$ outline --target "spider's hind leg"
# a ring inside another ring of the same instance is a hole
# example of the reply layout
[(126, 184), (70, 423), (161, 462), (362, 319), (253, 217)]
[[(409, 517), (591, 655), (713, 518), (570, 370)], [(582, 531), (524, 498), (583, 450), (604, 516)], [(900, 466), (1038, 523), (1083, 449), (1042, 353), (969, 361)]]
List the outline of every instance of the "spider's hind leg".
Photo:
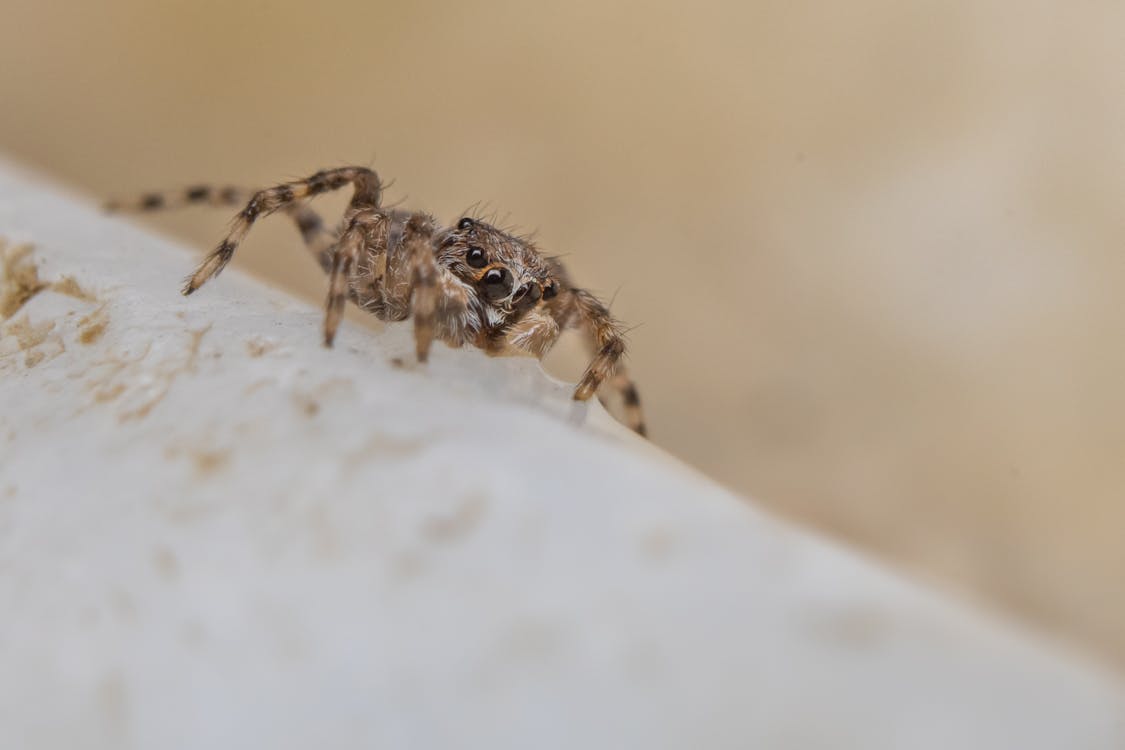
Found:
[(257, 191), (241, 187), (209, 185), (202, 184), (175, 190), (147, 192), (129, 200), (111, 199), (104, 204), (104, 209), (110, 213), (123, 212), (127, 213), (150, 212), (182, 208), (195, 205), (207, 205), (213, 207), (230, 207), (243, 204)]
[[(348, 212), (369, 208), (378, 208), (381, 196), (381, 184), (375, 172), (365, 167), (347, 167), (321, 171), (305, 179), (283, 184), (257, 192), (249, 199), (241, 212), (236, 216), (232, 227), (226, 238), (205, 258), (185, 284), (182, 292), (186, 295), (192, 293), (214, 276), (221, 272), (257, 219), (287, 208), (304, 199), (352, 184), (355, 188)], [(317, 259), (326, 270), (333, 274), (330, 254), (320, 253)], [(307, 224), (308, 232), (318, 231), (322, 225), (318, 217), (315, 223), (310, 219)]]
[[(105, 210), (112, 213), (123, 212), (152, 212), (198, 205), (206, 205), (214, 207), (228, 207), (245, 204), (259, 191), (231, 186), (198, 185), (179, 190), (147, 192), (132, 200), (111, 200), (105, 204)], [(310, 253), (326, 273), (330, 272), (332, 261), (331, 249), (336, 240), (335, 233), (328, 228), (319, 214), (303, 202), (293, 202), (280, 209), (292, 219)]]

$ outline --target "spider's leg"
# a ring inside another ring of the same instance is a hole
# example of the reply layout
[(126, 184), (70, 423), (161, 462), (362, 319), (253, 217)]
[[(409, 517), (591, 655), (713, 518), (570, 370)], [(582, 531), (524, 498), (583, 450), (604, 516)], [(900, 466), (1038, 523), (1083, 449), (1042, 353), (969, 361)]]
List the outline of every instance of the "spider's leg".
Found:
[(351, 216), (334, 247), (330, 246), (326, 252), (330, 254), (330, 262), (328, 266), (329, 283), (324, 324), (324, 344), (331, 347), (349, 295), (352, 271), (356, 266), (371, 231), (377, 230), (382, 223), (382, 218), (377, 210), (368, 209), (360, 211), (349, 211)]
[(321, 216), (306, 205), (300, 204), (292, 204), (283, 210), (293, 219), (304, 241), (306, 248), (326, 273), (331, 271), (333, 260), (333, 249), (337, 242), (336, 234), (326, 227)]
[(132, 213), (157, 211), (181, 208), (194, 205), (208, 205), (214, 207), (228, 207), (243, 204), (257, 191), (233, 186), (197, 185), (177, 190), (147, 192), (132, 199), (111, 199), (104, 204), (104, 209), (109, 213), (125, 212)]
[(647, 434), (637, 389), (625, 372), (621, 362), (625, 349), (624, 337), (620, 325), (598, 299), (584, 290), (573, 289), (562, 292), (568, 298), (563, 302), (570, 310), (566, 319), (568, 324), (583, 329), (588, 335), (594, 356), (574, 391), (574, 400), (588, 400), (604, 384), (612, 385), (621, 395), (624, 406), (627, 426), (642, 435)]
[(375, 171), (362, 167), (346, 167), (318, 172), (307, 179), (286, 183), (255, 193), (236, 217), (228, 236), (203, 261), (184, 286), (183, 294), (190, 294), (220, 272), (230, 260), (238, 246), (257, 219), (283, 209), (297, 201), (342, 187), (349, 184), (355, 185), (349, 211), (371, 208), (378, 208), (381, 194), (381, 185)]
[(425, 362), (433, 339), (438, 339), (455, 348), (476, 341), (482, 326), (482, 316), (474, 290), (436, 261), (432, 244), (436, 223), (432, 217), (422, 212), (410, 214), (392, 211), (385, 214), (386, 222), (381, 244), (385, 249), (384, 265), (379, 278), (378, 306), (372, 310), (383, 320), (396, 321), (413, 317), (416, 354), (419, 361)]
[(418, 362), (423, 363), (427, 360), (429, 351), (434, 335), (441, 289), (441, 276), (432, 247), (432, 238), (435, 228), (433, 220), (423, 213), (414, 213), (407, 218), (402, 228), (402, 244), (410, 276), (410, 307), (414, 322), (416, 357)]
[[(183, 189), (170, 191), (157, 191), (146, 193), (133, 200), (111, 200), (104, 207), (109, 212), (152, 212), (161, 210), (176, 209), (196, 205), (206, 205), (214, 207), (227, 207), (246, 204), (257, 190), (228, 186), (197, 185)], [(280, 209), (292, 219), (303, 239), (307, 248), (325, 272), (330, 272), (332, 260), (331, 248), (335, 241), (335, 236), (326, 226), (320, 215), (304, 202), (293, 202)]]
[[(642, 436), (647, 436), (647, 430), (638, 392), (636, 386), (623, 367), (619, 366), (614, 376), (610, 379), (609, 384), (621, 395), (624, 421), (625, 425)], [(605, 400), (599, 395), (599, 398), (605, 406)]]
[(590, 293), (580, 289), (570, 289), (563, 292), (568, 298), (570, 313), (567, 320), (568, 325), (583, 329), (588, 335), (595, 354), (579, 382), (574, 394), (574, 400), (588, 400), (608, 378), (615, 373), (618, 363), (625, 351), (625, 345), (620, 325), (614, 320), (605, 306)]
[(457, 279), (451, 271), (438, 264), (437, 302), (435, 312), (435, 321), (438, 337), (452, 347), (459, 347), (474, 341), (479, 332), (481, 325), (481, 318), (474, 309), (475, 298), (470, 289)]

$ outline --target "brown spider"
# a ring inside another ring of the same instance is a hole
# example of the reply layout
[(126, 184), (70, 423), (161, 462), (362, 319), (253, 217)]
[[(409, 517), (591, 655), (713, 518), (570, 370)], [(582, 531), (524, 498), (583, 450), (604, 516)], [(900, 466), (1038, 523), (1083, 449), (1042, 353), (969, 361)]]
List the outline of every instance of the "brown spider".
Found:
[[(150, 211), (198, 203), (220, 206), (244, 205), (227, 237), (207, 256), (185, 283), (183, 294), (189, 295), (223, 270), (256, 220), (281, 210), (294, 220), (309, 250), (330, 277), (323, 334), (326, 346), (331, 346), (347, 299), (384, 321), (398, 321), (413, 316), (417, 360), (425, 362), (434, 337), (455, 348), (470, 343), (492, 356), (518, 354), (544, 357), (565, 328), (581, 328), (587, 335), (594, 354), (574, 392), (574, 400), (586, 401), (608, 382), (621, 392), (627, 425), (642, 435), (646, 433), (637, 390), (620, 365), (625, 346), (622, 328), (596, 296), (572, 286), (559, 260), (542, 255), (528, 238), (516, 236), (473, 217), (460, 218), (454, 227), (442, 228), (430, 214), (381, 207), (382, 185), (375, 171), (362, 167), (345, 167), (320, 171), (310, 177), (255, 192), (232, 188), (193, 187), (178, 193), (148, 193), (133, 203), (111, 203), (106, 208)], [(332, 232), (304, 200), (351, 184), (355, 189), (340, 226)]]

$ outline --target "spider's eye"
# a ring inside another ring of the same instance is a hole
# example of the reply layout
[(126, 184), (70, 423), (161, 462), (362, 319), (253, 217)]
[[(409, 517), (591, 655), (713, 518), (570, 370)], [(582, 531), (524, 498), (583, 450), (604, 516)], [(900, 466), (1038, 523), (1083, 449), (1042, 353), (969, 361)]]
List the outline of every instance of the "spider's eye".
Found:
[(484, 267), (487, 263), (484, 251), (479, 247), (473, 246), (468, 249), (466, 256), (466, 261), (471, 267), (478, 268)]
[(497, 300), (508, 296), (511, 290), (512, 282), (511, 274), (505, 269), (497, 268), (493, 268), (486, 273), (482, 280), (485, 296), (491, 300)]
[(547, 300), (554, 298), (558, 292), (558, 285), (556, 281), (552, 280), (549, 285), (544, 288), (542, 292), (542, 299)]
[(464, 217), (457, 223), (457, 228), (462, 231), (466, 230), (470, 228), (474, 225), (474, 220), (468, 217)]

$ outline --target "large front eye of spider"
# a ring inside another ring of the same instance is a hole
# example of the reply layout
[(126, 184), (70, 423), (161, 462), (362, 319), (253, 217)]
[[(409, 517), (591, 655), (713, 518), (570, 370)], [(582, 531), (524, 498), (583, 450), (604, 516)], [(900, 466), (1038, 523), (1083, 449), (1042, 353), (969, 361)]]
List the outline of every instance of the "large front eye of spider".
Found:
[(466, 261), (468, 265), (474, 268), (483, 268), (487, 263), (487, 259), (483, 249), (476, 246), (470, 246), (466, 254)]
[(507, 269), (499, 268), (494, 268), (485, 273), (481, 281), (485, 295), (489, 300), (494, 301), (505, 298), (511, 293), (512, 285), (512, 277), (510, 273)]

